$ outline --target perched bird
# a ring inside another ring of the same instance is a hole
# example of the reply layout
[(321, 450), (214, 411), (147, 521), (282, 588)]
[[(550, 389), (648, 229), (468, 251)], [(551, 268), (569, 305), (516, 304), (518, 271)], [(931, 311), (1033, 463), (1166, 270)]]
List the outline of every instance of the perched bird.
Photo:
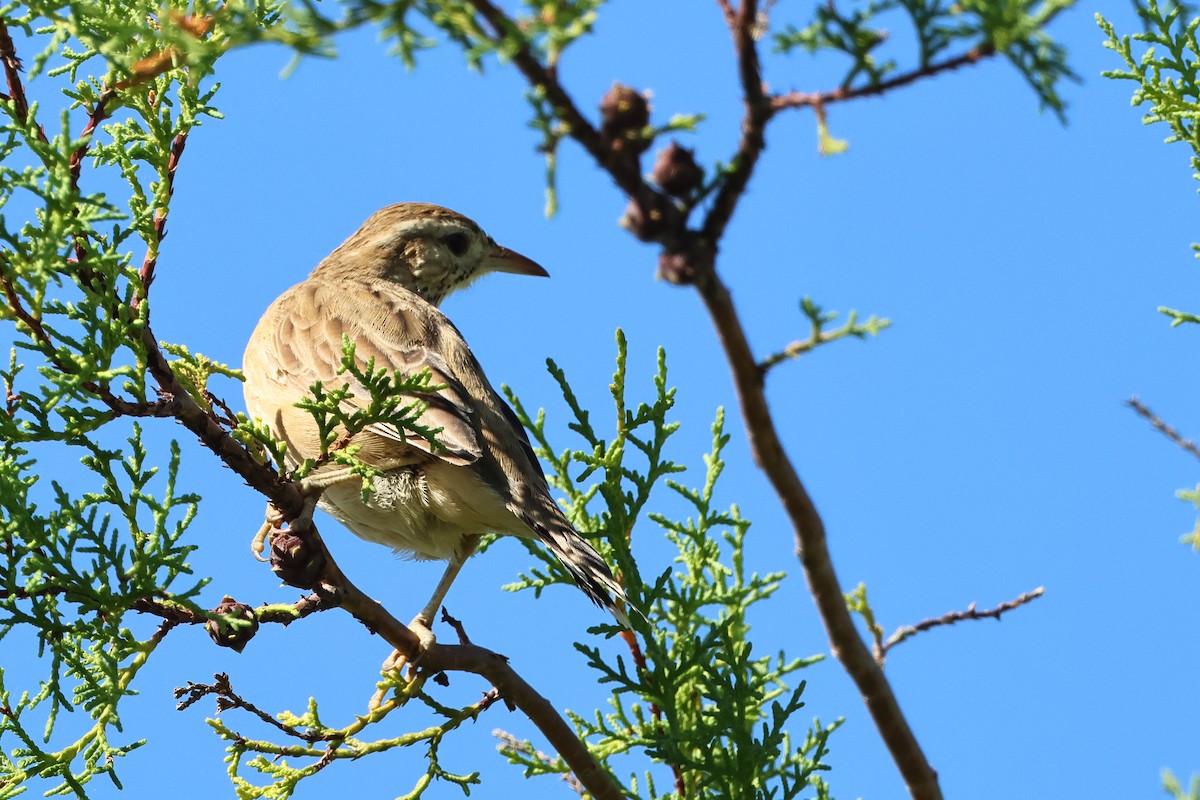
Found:
[(378, 211), (316, 267), (306, 280), (286, 291), (268, 308), (253, 333), (244, 355), (245, 401), (251, 416), (261, 419), (286, 446), (291, 467), (320, 454), (320, 434), (311, 413), (295, 406), (318, 380), (330, 388), (350, 383), (353, 404), (369, 402), (369, 393), (348, 374), (338, 375), (345, 336), (353, 342), (360, 366), (374, 358), (375, 368), (414, 374), (428, 369), (431, 385), (444, 387), (415, 397), (429, 404), (418, 422), (441, 431), (436, 435), (441, 447), (385, 424), (372, 425), (351, 437), (359, 458), (382, 472), (364, 503), (360, 478), (341, 465), (327, 463), (306, 478), (309, 488), (322, 490), (318, 505), (360, 537), (419, 559), (448, 559), (449, 565), (433, 597), (411, 624), (427, 646), (434, 640), (429, 628), (447, 590), (485, 532), (537, 538), (555, 554), (590, 599), (613, 612), (624, 624), (623, 590), (603, 560), (569, 523), (553, 499), (525, 432), (511, 409), (495, 391), (459, 331), (437, 307), (446, 296), (490, 272), (547, 276), (538, 263), (496, 244), (475, 222), (457, 213), (428, 203), (399, 203)]

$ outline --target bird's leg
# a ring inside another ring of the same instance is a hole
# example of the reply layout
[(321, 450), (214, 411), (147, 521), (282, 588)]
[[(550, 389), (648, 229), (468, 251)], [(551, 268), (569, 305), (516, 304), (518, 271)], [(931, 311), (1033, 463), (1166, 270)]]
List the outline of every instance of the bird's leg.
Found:
[(415, 616), (409, 626), (422, 640), (422, 650), (435, 642), (431, 626), (450, 587), (465, 563), (477, 548), (480, 536), (475, 535), (465, 537), (458, 551), (450, 561), (440, 581), (427, 605)]
[(415, 669), (422, 653), (435, 643), (436, 638), (431, 629), (432, 624), (451, 585), (467, 560), (476, 550), (479, 540), (479, 535), (471, 535), (464, 538), (458, 550), (451, 559), (429, 602), (413, 619), (408, 626), (419, 639), (419, 655), (411, 661), (396, 649), (383, 663), (381, 670), (385, 672), (401, 669), (408, 663)]

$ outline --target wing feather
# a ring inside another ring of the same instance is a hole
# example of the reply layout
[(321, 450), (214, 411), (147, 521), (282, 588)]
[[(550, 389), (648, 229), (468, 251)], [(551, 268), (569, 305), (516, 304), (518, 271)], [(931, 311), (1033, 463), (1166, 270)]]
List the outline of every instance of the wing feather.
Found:
[[(427, 324), (392, 291), (385, 298), (374, 294), (369, 285), (346, 282), (334, 284), (309, 282), (292, 288), (275, 303), (266, 335), (271, 336), (276, 363), (265, 366), (286, 396), (302, 399), (317, 380), (327, 387), (349, 386), (353, 396), (344, 402), (346, 409), (361, 409), (369, 400), (369, 391), (349, 373), (339, 373), (344, 335), (354, 343), (357, 365), (364, 370), (372, 360), (376, 370), (384, 369), (407, 375), (428, 371), (430, 391), (404, 392), (405, 401), (421, 402), (427, 405), (419, 419), (420, 425), (439, 430), (435, 437), (442, 447), (435, 448), (424, 437), (409, 435), (390, 424), (373, 424), (355, 437), (355, 443), (363, 445), (359, 455), (368, 463), (404, 464), (431, 456), (458, 465), (474, 463), (482, 456), (477, 424), (466, 391), (444, 359), (430, 347)], [(291, 430), (304, 426), (306, 417), (311, 436), (300, 438), (316, 444), (316, 427), (307, 411), (295, 408), (279, 410), (280, 421)], [(376, 296), (355, 298), (364, 291)], [(364, 319), (363, 308), (374, 310)], [(312, 457), (314, 453), (300, 453), (300, 457)]]

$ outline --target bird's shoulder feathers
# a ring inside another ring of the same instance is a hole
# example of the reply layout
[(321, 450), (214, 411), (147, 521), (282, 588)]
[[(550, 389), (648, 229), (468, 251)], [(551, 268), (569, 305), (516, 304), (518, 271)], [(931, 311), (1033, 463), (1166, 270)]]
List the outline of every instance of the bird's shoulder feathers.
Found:
[[(310, 386), (318, 380), (328, 389), (348, 384), (354, 396), (345, 403), (352, 408), (360, 408), (369, 402), (369, 391), (349, 373), (337, 374), (342, 361), (343, 336), (355, 345), (355, 358), (360, 370), (373, 360), (375, 370), (397, 371), (407, 376), (428, 370), (431, 390), (406, 394), (414, 400), (428, 404), (419, 422), (426, 427), (442, 429), (436, 436), (441, 447), (435, 448), (421, 436), (405, 435), (394, 426), (380, 423), (367, 427), (360, 456), (369, 463), (401, 461), (408, 447), (457, 465), (477, 462), (482, 453), (470, 390), (462, 383), (445, 353), (456, 359), (456, 350), (467, 347), (459, 336), (441, 313), (413, 293), (386, 281), (372, 282), (310, 279), (291, 288), (277, 299), (259, 323), (246, 353), (247, 397), (260, 396), (251, 411), (265, 418), (278, 416), (294, 430), (287, 438), (295, 442), (294, 429), (308, 425), (316, 432), (310, 413), (290, 406), (308, 395)], [(300, 458), (316, 455), (301, 451)], [(265, 392), (254, 384), (266, 384)], [(254, 363), (265, 358), (272, 363)]]

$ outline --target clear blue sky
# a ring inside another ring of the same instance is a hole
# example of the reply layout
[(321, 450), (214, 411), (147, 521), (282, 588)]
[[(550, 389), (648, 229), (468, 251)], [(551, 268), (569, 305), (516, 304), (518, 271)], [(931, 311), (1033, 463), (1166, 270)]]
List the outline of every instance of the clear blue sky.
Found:
[[(818, 158), (812, 114), (788, 112), (770, 128), (768, 153), (723, 245), (720, 265), (762, 356), (805, 334), (798, 300), (807, 294), (829, 309), (890, 317), (895, 325), (874, 342), (842, 342), (771, 373), (768, 392), (789, 449), (827, 523), (837, 570), (847, 590), (864, 581), (886, 630), (976, 603), (986, 608), (1042, 585), (1047, 596), (1008, 617), (926, 633), (891, 654), (886, 670), (949, 798), (1157, 796), (1163, 766), (1185, 776), (1200, 768), (1196, 752), (1197, 557), (1177, 542), (1196, 517), (1172, 492), (1196, 483), (1196, 465), (1121, 404), (1135, 393), (1183, 430), (1200, 436), (1195, 330), (1172, 330), (1156, 306), (1200, 309), (1191, 242), (1200, 238), (1187, 150), (1160, 144), (1167, 130), (1142, 127), (1128, 100), (1133, 86), (1098, 76), (1119, 65), (1092, 19), (1098, 9), (1129, 33), (1137, 29), (1126, 2), (1070, 11), (1052, 26), (1084, 83), (1064, 86), (1069, 124), (1059, 125), (1006, 62), (995, 59), (888, 95), (829, 108), (832, 133), (851, 144), (844, 156)], [(791, 572), (783, 590), (753, 618), (755, 648), (797, 656), (828, 652), (779, 505), (747, 454), (726, 368), (695, 292), (653, 281), (656, 253), (615, 226), (624, 200), (572, 143), (561, 149), (561, 214), (543, 219), (542, 171), (516, 71), (490, 64), (484, 77), (468, 72), (450, 46), (425, 54), (411, 75), (366, 31), (341, 39), (339, 61), (308, 60), (283, 80), (284, 51), (261, 47), (227, 57), (216, 102), (226, 117), (192, 133), (183, 159), (153, 298), (155, 334), (235, 363), (260, 312), (380, 206), (405, 199), (436, 202), (469, 214), (500, 242), (543, 263), (552, 280), (494, 276), (445, 304), (495, 383), (511, 384), (528, 406), (547, 406), (562, 448), (564, 410), (542, 365), (548, 355), (564, 365), (585, 403), (604, 420), (618, 325), (629, 335), (632, 396), (649, 396), (656, 347), (666, 347), (682, 425), (673, 453), (698, 481), (716, 407), (728, 406), (733, 437), (721, 498), (752, 520), (749, 568)], [(123, 721), (151, 741), (121, 769), (129, 796), (230, 797), (218, 741), (203, 723), (211, 704), (175, 713), (170, 688), (227, 670), (237, 689), (266, 708), (300, 710), (315, 693), (330, 724), (362, 709), (387, 646), (333, 611), (287, 629), (265, 629), (242, 655), (210, 646), (203, 630), (177, 630), (154, 660)], [(713, 2), (612, 3), (594, 34), (569, 52), (560, 72), (581, 106), (592, 110), (614, 80), (651, 89), (657, 122), (674, 113), (707, 113), (699, 134), (681, 138), (708, 165), (733, 153), (740, 109), (728, 35)], [(510, 656), (514, 667), (558, 705), (588, 715), (605, 699), (570, 644), (601, 618), (581, 594), (561, 588), (538, 602), (499, 589), (527, 564), (522, 549), (510, 542), (471, 562), (446, 602), (478, 642)], [(193, 528), (198, 572), (219, 575), (206, 594), (257, 603), (295, 598), (248, 555), (262, 500), (185, 436), (185, 473), (207, 501)], [(832, 658), (808, 670), (807, 707), (797, 720), (847, 718), (831, 741), (829, 782), (838, 798), (900, 798), (905, 790), (849, 680)], [(478, 798), (570, 796), (551, 778), (527, 784), (494, 751), (493, 727), (538, 739), (522, 718), (497, 707), (443, 745), (445, 767), (483, 772)], [(437, 565), (403, 562), (324, 521), (324, 534), (349, 574), (402, 618), (416, 611), (441, 572)], [(299, 795), (386, 798), (409, 790), (420, 752), (333, 765)], [(835, 68), (803, 57), (767, 60), (772, 89), (831, 89)], [(477, 677), (457, 674), (445, 701), (466, 704), (488, 687)], [(650, 523), (634, 534), (650, 564), (666, 556)], [(908, 63), (904, 31), (894, 30), (896, 58)], [(458, 788), (441, 784), (428, 797), (460, 797)], [(258, 733), (247, 718), (229, 715), (228, 724)], [(240, 408), (240, 388), (218, 387)], [(779, 4), (780, 21), (804, 6)]]

